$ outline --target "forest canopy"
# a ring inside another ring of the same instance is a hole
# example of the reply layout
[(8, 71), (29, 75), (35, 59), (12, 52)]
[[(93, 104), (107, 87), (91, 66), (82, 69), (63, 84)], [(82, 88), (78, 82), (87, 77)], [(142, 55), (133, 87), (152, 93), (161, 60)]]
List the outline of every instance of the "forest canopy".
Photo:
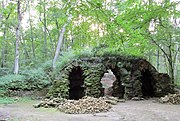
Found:
[[(180, 76), (177, 75), (180, 73), (180, 58), (179, 54), (180, 48), (180, 11), (179, 13), (180, 5), (180, 1), (164, 0), (88, 0), (0, 0), (0, 48), (1, 54), (0, 58), (1, 62), (1, 71), (0, 69), (1, 76), (12, 73), (17, 74), (23, 70), (38, 68), (40, 64), (42, 66), (48, 63), (51, 67), (57, 63), (58, 56), (68, 52), (67, 56), (83, 52), (88, 55), (92, 52), (105, 53), (119, 53), (143, 57), (150, 61), (159, 71), (168, 73), (175, 82), (180, 83)], [(60, 57), (58, 61), (61, 61)]]

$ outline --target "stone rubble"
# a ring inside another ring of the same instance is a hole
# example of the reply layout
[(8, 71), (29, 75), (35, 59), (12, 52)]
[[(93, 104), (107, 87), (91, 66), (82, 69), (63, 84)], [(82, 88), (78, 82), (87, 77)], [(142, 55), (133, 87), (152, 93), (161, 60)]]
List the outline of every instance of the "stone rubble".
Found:
[(175, 104), (180, 105), (180, 93), (176, 93), (178, 94), (171, 94), (165, 95), (165, 96), (160, 98), (159, 101), (160, 103), (164, 103)]
[(58, 98), (46, 99), (38, 104), (34, 105), (35, 108), (43, 107), (47, 108), (54, 107), (63, 112), (70, 114), (81, 114), (96, 113), (105, 112), (109, 111), (109, 110), (112, 106), (110, 105), (115, 105), (119, 102), (125, 102), (125, 100), (123, 99), (121, 100), (115, 97), (103, 97), (97, 98), (86, 96), (81, 99), (77, 100), (69, 100), (62, 98)]

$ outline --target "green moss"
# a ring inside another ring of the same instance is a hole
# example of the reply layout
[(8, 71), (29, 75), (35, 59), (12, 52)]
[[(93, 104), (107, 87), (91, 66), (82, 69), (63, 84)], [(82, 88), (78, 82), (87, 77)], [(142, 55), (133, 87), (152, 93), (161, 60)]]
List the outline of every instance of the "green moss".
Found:
[[(101, 94), (102, 85), (101, 85), (100, 81), (104, 73), (107, 72), (107, 69), (114, 69), (117, 77), (118, 74), (119, 76), (119, 80), (120, 82), (116, 84), (120, 84), (122, 83), (126, 90), (122, 89), (117, 89), (121, 87), (116, 87), (117, 94), (119, 93), (118, 90), (125, 90), (121, 93), (126, 93), (121, 95), (121, 97), (130, 98), (137, 95), (141, 96), (141, 83), (139, 80), (142, 75), (141, 74), (142, 69), (148, 69), (153, 72), (152, 76), (158, 74), (158, 72), (152, 67), (150, 63), (139, 57), (135, 56), (130, 56), (124, 55), (123, 57), (121, 52), (121, 54), (116, 51), (113, 50), (109, 52), (109, 53), (105, 51), (101, 51), (101, 48), (94, 53), (89, 52), (89, 55), (83, 54), (83, 56), (79, 55), (75, 57), (75, 55), (69, 57), (67, 61), (63, 60), (60, 65), (56, 68), (55, 73), (53, 84), (53, 85), (48, 94), (49, 98), (51, 96), (59, 96), (63, 97), (68, 98), (69, 94), (69, 75), (71, 72), (73, 68), (79, 67), (82, 69), (83, 73), (84, 85), (83, 84), (85, 95), (97, 97), (99, 97)], [(155, 87), (159, 88), (158, 86)], [(76, 58), (71, 58), (74, 57)]]

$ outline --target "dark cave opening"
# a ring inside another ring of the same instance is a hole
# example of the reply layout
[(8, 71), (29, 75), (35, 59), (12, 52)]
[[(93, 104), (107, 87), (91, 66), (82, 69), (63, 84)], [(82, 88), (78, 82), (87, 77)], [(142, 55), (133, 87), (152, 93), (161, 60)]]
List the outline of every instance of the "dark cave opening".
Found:
[(69, 93), (69, 99), (72, 99), (77, 100), (81, 98), (85, 95), (84, 90), (83, 83), (84, 85), (84, 80), (83, 73), (82, 69), (78, 66), (74, 68), (73, 68), (70, 73), (69, 76), (69, 82), (70, 80), (69, 88), (70, 86)]
[(150, 74), (149, 70), (146, 70), (140, 73), (142, 74), (141, 79), (142, 87), (141, 88), (143, 96), (144, 97), (155, 97), (155, 95), (153, 87), (153, 77), (151, 73)]
[(122, 84), (121, 77), (121, 75), (118, 68), (116, 67), (111, 69), (113, 73), (116, 77), (116, 80), (113, 84), (113, 94), (112, 95), (121, 99), (124, 98), (125, 88)]

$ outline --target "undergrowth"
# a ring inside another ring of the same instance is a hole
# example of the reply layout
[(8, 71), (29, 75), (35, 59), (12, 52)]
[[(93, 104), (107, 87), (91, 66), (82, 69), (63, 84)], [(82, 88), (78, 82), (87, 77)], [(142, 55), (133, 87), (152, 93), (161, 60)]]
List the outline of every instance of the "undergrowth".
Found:
[(0, 104), (10, 104), (20, 102), (21, 103), (25, 102), (29, 102), (33, 101), (33, 99), (29, 97), (0, 97)]
[(50, 81), (49, 77), (42, 68), (38, 68), (38, 69), (25, 70), (21, 71), (17, 75), (13, 74), (3, 75), (5, 76), (0, 77), (0, 97), (11, 96), (15, 96), (10, 93), (10, 92), (21, 91), (27, 91), (40, 90), (51, 85), (51, 81)]
[(129, 54), (126, 54), (124, 53), (120, 50), (112, 48), (108, 48), (108, 46), (104, 45), (99, 45), (99, 46), (92, 48), (86, 48), (82, 50), (73, 50), (66, 52), (61, 52), (61, 54), (56, 63), (56, 69), (53, 69), (52, 66), (52, 60), (46, 61), (45, 63), (39, 64), (39, 67), (37, 68), (31, 69), (33, 68), (25, 68), (19, 71), (19, 74), (15, 75), (10, 73), (9, 70), (5, 69), (6, 70), (1, 69), (2, 73), (3, 72), (0, 78), (0, 97), (6, 96), (10, 96), (12, 95), (8, 93), (10, 92), (17, 91), (27, 91), (40, 90), (51, 85), (51, 83), (54, 79), (55, 75), (59, 73), (61, 69), (62, 69), (70, 64), (71, 64), (71, 62), (81, 58), (101, 57), (118, 56), (128, 56), (129, 58)]

